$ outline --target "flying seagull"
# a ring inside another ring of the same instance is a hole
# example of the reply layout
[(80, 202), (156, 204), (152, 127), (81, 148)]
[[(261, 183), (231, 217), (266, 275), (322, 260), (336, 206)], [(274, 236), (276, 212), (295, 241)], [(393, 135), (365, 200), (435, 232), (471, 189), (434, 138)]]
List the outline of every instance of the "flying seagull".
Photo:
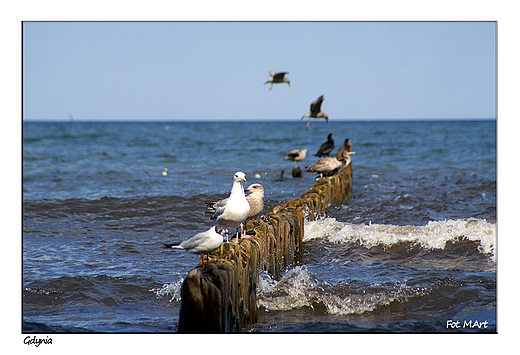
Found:
[(321, 111), (321, 107), (322, 103), (324, 100), (324, 96), (322, 95), (310, 104), (310, 113), (305, 114), (301, 119), (308, 117), (309, 119), (306, 125), (308, 127), (310, 124), (310, 119), (313, 118), (324, 118), (328, 124), (328, 115), (327, 115)]
[(290, 87), (290, 80), (284, 76), (286, 75), (284, 74), (290, 74), (287, 72), (272, 72), (272, 71), (268, 73), (271, 77), (271, 80), (266, 81), (264, 84), (271, 83), (271, 85), (269, 89), (270, 91), (273, 87), (273, 84), (283, 83), (287, 83)]

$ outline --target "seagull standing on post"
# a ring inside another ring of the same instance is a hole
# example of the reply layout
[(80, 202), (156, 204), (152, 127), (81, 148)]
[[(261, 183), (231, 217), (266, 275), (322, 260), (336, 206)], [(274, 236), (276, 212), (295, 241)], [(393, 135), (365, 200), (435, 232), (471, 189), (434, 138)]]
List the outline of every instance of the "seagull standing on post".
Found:
[(241, 227), (241, 235), (243, 235), (243, 227), (242, 223), (246, 220), (249, 215), (250, 209), (249, 203), (246, 199), (243, 186), (243, 182), (246, 182), (245, 173), (241, 172), (236, 172), (233, 177), (234, 181), (229, 197), (214, 204), (211, 207), (215, 210), (212, 217), (219, 225), (223, 226), (226, 232), (226, 240), (229, 241), (228, 235), (229, 235), (228, 227)]
[[(208, 254), (213, 251), (219, 248), (223, 243), (223, 229), (219, 226), (213, 226), (208, 230), (204, 232), (199, 233), (195, 235), (191, 238), (182, 242), (178, 245), (166, 244), (164, 245), (169, 248), (183, 249), (189, 252), (201, 255), (201, 263), (204, 268), (204, 254)], [(209, 263), (209, 255), (208, 257), (208, 265)]]
[(328, 124), (328, 115), (321, 111), (321, 107), (322, 103), (324, 100), (324, 96), (322, 95), (310, 104), (310, 113), (305, 114), (301, 119), (306, 118), (304, 117), (309, 117), (309, 119), (306, 125), (308, 127), (310, 124), (310, 119), (313, 118), (324, 118)]
[(272, 71), (268, 73), (271, 77), (271, 80), (266, 81), (264, 84), (271, 83), (271, 85), (269, 89), (270, 91), (273, 87), (273, 84), (283, 83), (287, 83), (290, 87), (290, 80), (284, 76), (286, 75), (284, 74), (290, 74), (287, 72), (272, 72)]
[(297, 162), (304, 160), (306, 156), (306, 154), (308, 150), (304, 148), (305, 149), (294, 149), (286, 153), (285, 152), (286, 158), (283, 159), (286, 160), (290, 160), (294, 161), (295, 167), (296, 169), (297, 165), (296, 161)]

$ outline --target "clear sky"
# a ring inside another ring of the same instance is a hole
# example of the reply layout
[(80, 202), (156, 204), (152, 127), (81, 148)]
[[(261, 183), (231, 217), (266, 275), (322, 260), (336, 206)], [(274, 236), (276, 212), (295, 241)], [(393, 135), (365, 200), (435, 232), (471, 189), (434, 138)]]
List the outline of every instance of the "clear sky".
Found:
[[(23, 119), (69, 120), (69, 113), (77, 120), (105, 120), (298, 119), (309, 111), (310, 103), (320, 95), (326, 96), (321, 109), (332, 119), (403, 118), (496, 118), (496, 22), (24, 22), (23, 27)], [(269, 79), (268, 71), (287, 71), (292, 86), (278, 84), (271, 90), (263, 83)]]

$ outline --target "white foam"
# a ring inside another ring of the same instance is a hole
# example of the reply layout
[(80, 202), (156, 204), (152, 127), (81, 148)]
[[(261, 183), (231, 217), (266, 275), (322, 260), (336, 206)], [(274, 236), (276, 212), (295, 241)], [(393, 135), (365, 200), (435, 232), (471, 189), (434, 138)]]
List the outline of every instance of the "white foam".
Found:
[(288, 270), (280, 281), (273, 280), (266, 272), (261, 273), (257, 298), (259, 307), (263, 307), (267, 311), (283, 311), (305, 307), (313, 308), (319, 305), (324, 306), (327, 313), (336, 315), (357, 314), (372, 311), (378, 306), (387, 305), (396, 300), (408, 297), (413, 293), (417, 293), (416, 289), (412, 291), (405, 285), (396, 285), (395, 289), (374, 291), (372, 292), (352, 293), (348, 295), (340, 296), (334, 286), (322, 281), (317, 280), (308, 270), (306, 266), (298, 266)]
[(496, 224), (476, 218), (438, 221), (431, 221), (425, 226), (402, 226), (375, 224), (359, 225), (339, 222), (332, 218), (327, 218), (305, 223), (305, 232), (303, 240), (305, 242), (315, 239), (324, 238), (333, 243), (343, 243), (356, 242), (367, 248), (378, 246), (391, 246), (401, 242), (407, 242), (419, 245), (424, 248), (433, 249), (444, 249), (447, 242), (462, 239), (480, 242), (479, 251), (490, 256), (491, 260), (495, 261)]
[(172, 301), (180, 302), (181, 300), (181, 287), (183, 282), (183, 278), (179, 281), (168, 284), (164, 284), (161, 288), (156, 288), (149, 290), (155, 293), (157, 298), (159, 298), (171, 295), (169, 302), (174, 302)]

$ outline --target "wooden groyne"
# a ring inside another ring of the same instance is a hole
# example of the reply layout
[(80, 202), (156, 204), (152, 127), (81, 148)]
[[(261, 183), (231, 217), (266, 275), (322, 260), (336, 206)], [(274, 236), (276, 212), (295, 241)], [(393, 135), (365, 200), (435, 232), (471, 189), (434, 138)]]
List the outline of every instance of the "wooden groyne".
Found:
[(189, 272), (181, 287), (181, 306), (179, 324), (179, 332), (188, 333), (213, 333), (238, 331), (244, 327), (257, 322), (258, 314), (256, 291), (260, 270), (267, 270), (273, 277), (279, 278), (286, 267), (301, 264), (302, 245), (305, 219), (312, 221), (327, 214), (329, 204), (342, 205), (351, 197), (352, 183), (352, 166), (350, 163), (336, 175), (317, 179), (314, 185), (302, 194), (301, 198), (286, 202), (261, 218), (249, 221), (247, 227), (247, 235), (254, 235), (249, 239), (242, 239), (240, 244), (225, 243), (210, 255), (210, 263), (205, 268), (199, 266)]

